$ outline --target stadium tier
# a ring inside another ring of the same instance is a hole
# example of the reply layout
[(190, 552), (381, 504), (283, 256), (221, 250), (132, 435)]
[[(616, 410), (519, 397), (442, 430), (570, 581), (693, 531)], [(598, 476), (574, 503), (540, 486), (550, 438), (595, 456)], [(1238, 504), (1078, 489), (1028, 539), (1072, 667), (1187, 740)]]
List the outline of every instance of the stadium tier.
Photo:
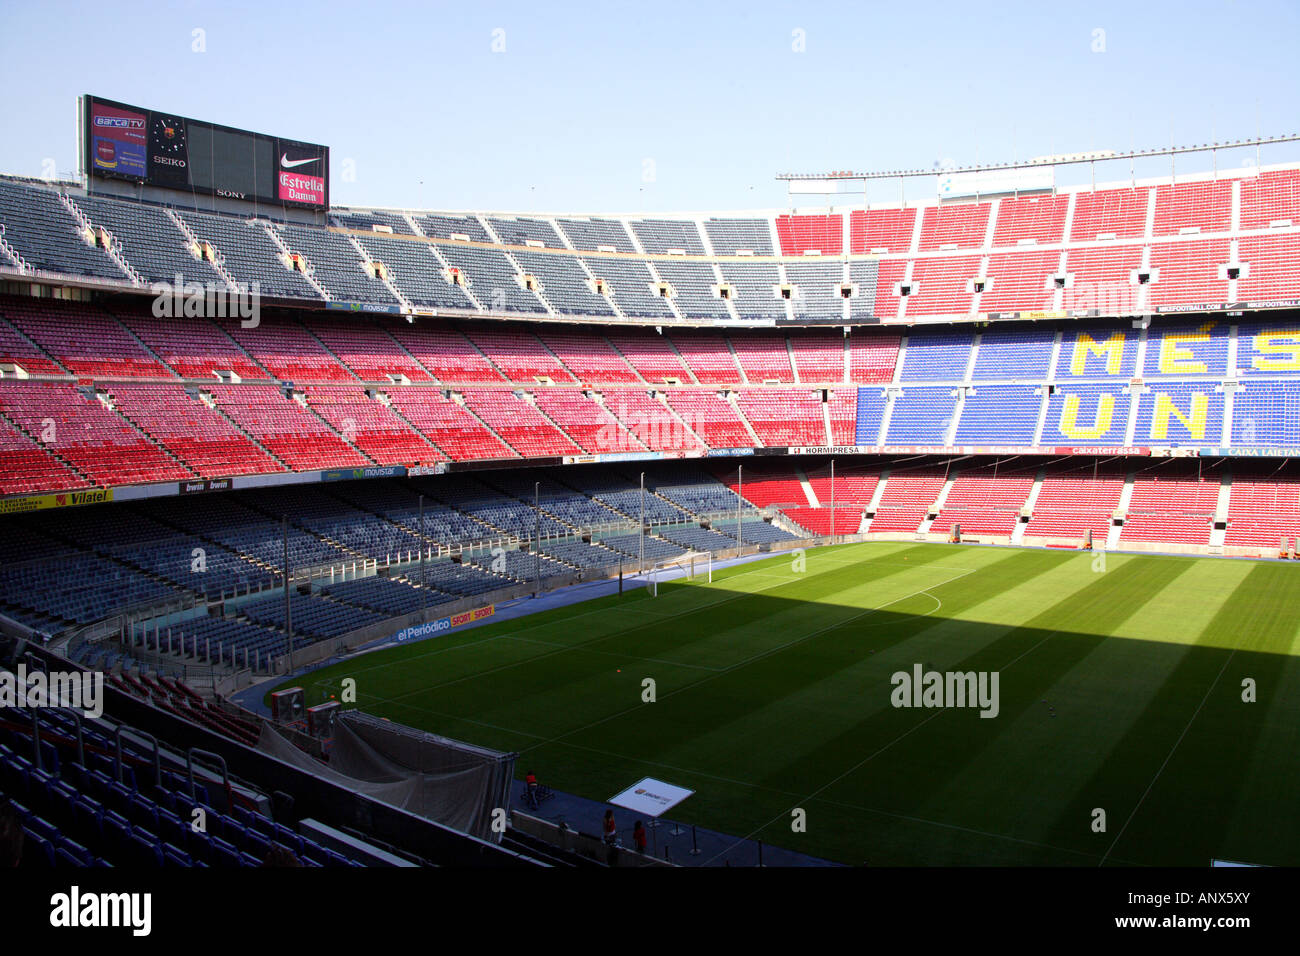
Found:
[[(247, 330), (232, 320), (154, 318), (143, 307), (115, 302), (113, 308), (12, 296), (0, 297), (0, 340), (9, 372), (0, 384), (0, 412), (7, 426), (6, 493), (334, 468), (649, 451), (884, 445), (1045, 448), (1076, 445), (1149, 448), (1290, 447), (1298, 443), (1295, 393), (1300, 389), (1300, 323), (1284, 318), (1156, 319), (1145, 329), (1106, 323), (948, 331), (913, 328), (905, 334), (856, 326), (843, 333), (655, 330), (459, 325), (419, 329), (374, 317), (332, 327), (322, 319), (280, 310)], [(49, 461), (50, 484), (34, 489), (21, 462)]]
[(789, 213), (685, 219), (605, 219), (521, 217), (335, 209), (327, 227), (202, 213), (88, 195), (78, 186), (0, 179), (0, 271), (19, 276), (61, 276), (70, 283), (128, 289), (175, 281), (255, 288), (265, 298), (384, 312), (425, 311), (622, 320), (768, 322), (898, 320), (1056, 314), (1070, 316), (1294, 306), (1300, 299), (1300, 168), (1271, 167), (1116, 186), (1070, 188), (1051, 194), (854, 209), (845, 214)]
[(632, 465), (567, 466), (258, 488), (194, 497), (159, 497), (11, 515), (5, 519), (12, 539), (23, 544), (0, 560), (0, 615), (46, 635), (94, 625), (126, 606), (147, 623), (132, 644), (176, 665), (266, 665), (286, 647), (280, 586), (285, 552), (303, 583), (293, 598), (295, 649), (383, 627), (388, 620), (548, 579), (611, 574), (641, 549), (635, 522), (645, 513), (650, 554), (658, 561), (689, 551), (722, 551), (828, 533), (912, 537), (960, 532), (963, 539), (1079, 547), (1090, 532), (1096, 547), (1155, 549), (1216, 545), (1242, 553), (1277, 554), (1281, 539), (1300, 535), (1296, 469), (1291, 465), (1243, 468), (1184, 459), (1019, 455), (1002, 458), (878, 457), (869, 461), (840, 458), (835, 467), (823, 457), (637, 464), (644, 476), (644, 494)]

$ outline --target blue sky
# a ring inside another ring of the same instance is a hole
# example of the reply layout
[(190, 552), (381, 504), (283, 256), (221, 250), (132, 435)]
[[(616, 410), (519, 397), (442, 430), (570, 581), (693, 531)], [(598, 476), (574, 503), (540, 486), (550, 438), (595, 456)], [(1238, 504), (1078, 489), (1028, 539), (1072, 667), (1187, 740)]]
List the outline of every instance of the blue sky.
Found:
[[(1299, 3), (1235, 0), (1193, 2), (855, 3), (734, 2), (658, 3), (342, 3), (8, 3), (0, 12), (1, 172), (37, 176), (51, 159), (61, 177), (76, 173), (75, 100), (84, 91), (150, 108), (331, 146), (334, 203), (530, 211), (615, 212), (771, 208), (790, 204), (777, 172), (931, 167), (945, 159), (964, 164), (1101, 148), (1126, 149), (1300, 132)], [(1264, 163), (1300, 160), (1293, 144), (1264, 150)], [(1128, 178), (1128, 161), (1098, 167), (1098, 181)], [(1137, 176), (1166, 174), (1169, 160), (1139, 163)], [(1221, 168), (1254, 159), (1254, 150), (1221, 154)], [(1210, 169), (1209, 155), (1180, 159), (1179, 170)], [(898, 197), (895, 182), (871, 187), (875, 202)], [(933, 195), (933, 179), (910, 182), (908, 196)], [(1087, 167), (1076, 167), (1057, 182), (1087, 181)]]

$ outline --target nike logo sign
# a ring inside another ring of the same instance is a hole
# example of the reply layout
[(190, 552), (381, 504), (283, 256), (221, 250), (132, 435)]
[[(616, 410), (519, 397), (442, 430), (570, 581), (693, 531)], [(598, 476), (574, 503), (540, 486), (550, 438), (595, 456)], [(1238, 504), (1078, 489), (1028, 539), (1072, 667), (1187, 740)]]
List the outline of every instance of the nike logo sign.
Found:
[(314, 157), (292, 161), (288, 160), (287, 154), (282, 154), (281, 161), (281, 166), (285, 168), (291, 168), (318, 161), (320, 157)]

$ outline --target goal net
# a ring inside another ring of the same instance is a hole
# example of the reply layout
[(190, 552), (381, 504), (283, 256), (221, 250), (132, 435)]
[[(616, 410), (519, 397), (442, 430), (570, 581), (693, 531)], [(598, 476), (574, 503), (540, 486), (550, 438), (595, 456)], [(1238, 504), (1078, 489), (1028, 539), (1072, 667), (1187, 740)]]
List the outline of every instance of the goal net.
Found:
[(669, 561), (658, 562), (651, 567), (646, 574), (646, 588), (651, 597), (658, 597), (660, 583), (669, 580), (683, 579), (690, 581), (700, 580), (713, 583), (713, 568), (712, 551), (707, 552), (691, 552)]

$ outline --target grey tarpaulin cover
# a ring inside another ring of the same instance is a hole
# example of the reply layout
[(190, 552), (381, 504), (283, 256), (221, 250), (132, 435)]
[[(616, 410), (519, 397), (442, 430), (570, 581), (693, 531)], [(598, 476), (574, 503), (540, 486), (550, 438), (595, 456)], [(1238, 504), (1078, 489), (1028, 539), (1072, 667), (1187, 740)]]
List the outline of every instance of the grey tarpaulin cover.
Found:
[(329, 764), (321, 764), (264, 723), (257, 748), (294, 765), (372, 798), (486, 840), (499, 841), (500, 834), (491, 832), (492, 809), (508, 807), (515, 754), (494, 751), (418, 730), (349, 709), (336, 718)]

